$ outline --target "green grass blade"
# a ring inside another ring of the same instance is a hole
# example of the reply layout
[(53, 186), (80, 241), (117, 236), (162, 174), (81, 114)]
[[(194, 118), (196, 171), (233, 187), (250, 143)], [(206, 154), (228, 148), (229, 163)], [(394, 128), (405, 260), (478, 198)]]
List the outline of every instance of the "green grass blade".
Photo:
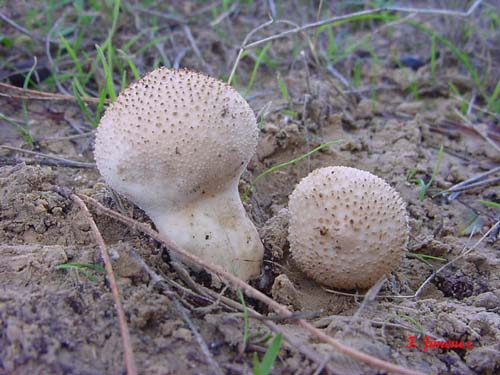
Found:
[(126, 88), (128, 83), (127, 72), (126, 70), (123, 70), (122, 73), (120, 89), (120, 91), (122, 91)]
[(258, 69), (266, 54), (272, 44), (271, 42), (268, 42), (262, 49), (259, 53), (253, 69), (251, 75), (249, 82), (246, 88), (243, 97), (247, 97), (250, 91), (253, 86), (258, 70)]
[(243, 342), (243, 347), (245, 348), (247, 344), (249, 335), (249, 317), (248, 310), (242, 290), (239, 287), (237, 290), (237, 294), (243, 307), (244, 321)]
[(487, 200), (480, 200), (479, 202), (482, 204), (486, 205), (486, 206), (495, 208), (500, 209), (500, 203), (495, 202)]
[(485, 94), (483, 87), (482, 82), (476, 69), (474, 68), (467, 55), (458, 48), (450, 41), (444, 37), (433, 30), (424, 26), (419, 23), (412, 21), (406, 21), (406, 23), (425, 33), (426, 33), (447, 47), (466, 68), (477, 87), (483, 97), (488, 97)]
[(424, 199), (427, 192), (428, 187), (424, 180), (419, 178), (419, 179), (416, 180), (419, 187), (418, 194), (418, 200), (422, 201)]
[(109, 97), (113, 103), (116, 98), (116, 92), (114, 86), (113, 80), (113, 76), (110, 65), (109, 65), (101, 47), (97, 45), (96, 44), (97, 53), (98, 51), (98, 56), (101, 61), (102, 66), (104, 71), (107, 90), (107, 93)]
[(423, 336), (425, 336), (425, 330), (423, 327), (417, 320), (410, 316), (402, 314), (397, 314), (398, 317), (407, 321), (413, 325), (420, 333)]
[[(95, 117), (97, 122), (100, 120), (101, 116), (104, 106), (107, 94), (107, 90), (105, 89), (103, 90), (102, 90), (99, 96), (99, 99), (96, 110), (96, 113)], [(97, 127), (97, 126), (98, 125), (94, 126)]]
[(73, 81), (72, 85), (73, 95), (75, 96), (77, 103), (85, 118), (96, 128), (97, 124), (94, 116), (93, 116), (88, 108), (87, 104), (81, 99), (83, 95), (81, 94), (84, 92), (83, 88), (77, 79), (75, 78)]
[(499, 109), (499, 102), (497, 102), (497, 99), (499, 99), (500, 93), (500, 79), (499, 79), (494, 90), (492, 94), (488, 99), (488, 108), (492, 111), (493, 111), (497, 112)]
[(59, 270), (64, 270), (75, 269), (79, 272), (81, 273), (88, 279), (92, 282), (96, 282), (97, 278), (93, 275), (90, 273), (86, 271), (86, 269), (90, 269), (96, 271), (96, 272), (105, 273), (105, 268), (101, 266), (96, 264), (78, 263), (62, 263), (64, 264), (59, 264), (54, 267)]
[[(24, 124), (24, 128), (21, 134), (26, 142), (31, 145), (33, 144), (33, 139), (29, 131), (29, 117), (27, 105), (27, 100), (23, 99), (22, 102), (22, 109)], [(33, 65), (32, 65), (25, 78), (23, 84), (23, 89), (27, 89), (37, 65), (37, 59), (38, 58), (34, 57)]]
[(105, 268), (97, 264), (85, 263), (76, 263), (78, 262), (73, 263), (69, 262), (71, 263), (65, 263), (56, 265), (56, 269), (75, 269), (75, 268), (79, 269), (84, 268), (91, 269), (98, 272), (102, 273), (106, 273)]
[(141, 78), (137, 68), (131, 57), (124, 51), (119, 49), (118, 51), (121, 56), (127, 63), (131, 71), (134, 78), (134, 79), (138, 80)]
[[(60, 35), (60, 39), (63, 46), (66, 50), (71, 59), (72, 59), (78, 73), (79, 77), (84, 77), (84, 73), (80, 60), (77, 55), (76, 51), (71, 45), (67, 39), (62, 35)], [(88, 96), (84, 93), (83, 94), (84, 96)]]
[(253, 367), (253, 374), (256, 375), (262, 375), (261, 371), (260, 370), (260, 362), (256, 351), (255, 353), (254, 351), (252, 359)]
[(258, 374), (262, 375), (266, 375), (270, 374), (272, 368), (275, 362), (280, 350), (282, 339), (282, 333), (278, 333), (267, 350), (261, 362), (258, 367), (259, 369)]
[(430, 62), (431, 66), (431, 75), (433, 80), (435, 79), (436, 63), (436, 56), (437, 58), (436, 51), (436, 37), (434, 36), (432, 36), (431, 41), (431, 58)]
[(334, 144), (339, 144), (343, 140), (336, 140), (325, 143), (294, 159), (274, 166), (266, 170), (258, 175), (252, 182), (250, 186), (246, 189), (241, 198), (244, 203), (246, 200), (258, 181), (262, 178), (275, 171), (280, 169), (294, 164), (312, 155), (317, 152)]
[(441, 168), (444, 156), (444, 149), (443, 145), (441, 145), (438, 154), (437, 161), (434, 167), (430, 180), (426, 183), (421, 179), (418, 179), (417, 182), (419, 185), (419, 193), (418, 198), (419, 200), (423, 200), (429, 188), (430, 187), (437, 176)]
[(432, 260), (441, 262), (445, 262), (447, 261), (445, 258), (437, 257), (425, 254), (418, 253), (414, 253), (408, 252), (407, 255), (407, 257), (420, 259), (421, 260)]
[(288, 90), (284, 81), (282, 78), (280, 73), (278, 71), (277, 78), (277, 79), (280, 91), (283, 98), (289, 103), (291, 102), (291, 99)]

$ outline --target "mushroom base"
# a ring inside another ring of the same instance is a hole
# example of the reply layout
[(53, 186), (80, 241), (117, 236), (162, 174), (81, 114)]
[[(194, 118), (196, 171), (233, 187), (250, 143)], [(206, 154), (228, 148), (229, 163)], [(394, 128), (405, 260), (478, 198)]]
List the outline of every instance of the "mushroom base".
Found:
[[(232, 273), (244, 280), (252, 279), (260, 274), (264, 250), (258, 234), (256, 228), (247, 216), (238, 194), (237, 185), (233, 184), (227, 190), (205, 198), (189, 202), (180, 207), (171, 208), (165, 207), (147, 210), (148, 214), (154, 222), (160, 233), (166, 235), (178, 245), (207, 262), (221, 266), (226, 271)], [(179, 258), (182, 262), (190, 264), (184, 260)]]

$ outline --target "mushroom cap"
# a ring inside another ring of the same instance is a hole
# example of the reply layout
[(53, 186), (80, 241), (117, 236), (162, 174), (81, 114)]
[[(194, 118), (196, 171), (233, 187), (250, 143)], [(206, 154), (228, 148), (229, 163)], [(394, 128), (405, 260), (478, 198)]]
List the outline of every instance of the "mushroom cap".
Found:
[(375, 284), (383, 275), (389, 273), (398, 266), (405, 251), (409, 233), (408, 220), (405, 204), (397, 191), (382, 179), (366, 171), (348, 167), (337, 166), (317, 169), (312, 172), (298, 184), (289, 199), (290, 222), (289, 227), (290, 251), (299, 268), (311, 278), (319, 283), (332, 288), (345, 289), (368, 288)]
[(258, 130), (254, 113), (246, 101), (230, 86), (218, 80), (193, 71), (158, 68), (124, 90), (107, 110), (100, 122), (96, 136), (95, 157), (98, 168), (108, 184), (117, 191), (127, 196), (146, 211), (158, 205), (169, 205), (175, 207), (176, 201), (195, 200), (205, 194), (214, 194), (227, 188), (231, 181), (237, 180), (255, 151), (258, 137)]

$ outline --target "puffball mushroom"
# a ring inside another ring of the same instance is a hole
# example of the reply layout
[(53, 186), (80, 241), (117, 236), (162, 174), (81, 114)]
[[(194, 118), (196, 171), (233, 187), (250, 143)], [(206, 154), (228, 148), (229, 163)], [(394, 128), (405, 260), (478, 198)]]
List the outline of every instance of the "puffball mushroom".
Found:
[(230, 86), (218, 80), (193, 71), (158, 68), (124, 90), (107, 110), (101, 120), (96, 134), (95, 157), (98, 168), (108, 184), (143, 209), (153, 221), (160, 233), (166, 235), (178, 245), (205, 260), (217, 265), (245, 280), (259, 274), (263, 256), (263, 247), (255, 227), (246, 214), (238, 193), (238, 181), (255, 151), (258, 137), (258, 130), (254, 113), (246, 101)]
[(382, 179), (366, 171), (348, 167), (338, 166), (316, 169), (299, 182), (289, 198), (289, 210), (290, 214), (289, 233), (290, 251), (299, 268), (308, 276), (321, 284), (332, 288), (343, 289), (369, 288), (384, 275), (389, 273), (398, 266), (405, 251), (409, 234), (408, 221), (405, 204), (397, 191)]

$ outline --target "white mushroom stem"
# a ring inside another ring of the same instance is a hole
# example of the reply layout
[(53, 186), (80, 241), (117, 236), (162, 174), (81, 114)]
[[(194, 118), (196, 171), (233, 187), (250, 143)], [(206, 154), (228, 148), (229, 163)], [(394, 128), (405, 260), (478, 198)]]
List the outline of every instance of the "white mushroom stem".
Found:
[(252, 278), (259, 274), (263, 255), (263, 249), (257, 232), (254, 226), (247, 216), (239, 196), (237, 183), (232, 183), (228, 189), (207, 197), (191, 201), (184, 201), (182, 205), (171, 207), (158, 206), (146, 211), (154, 222), (160, 233), (170, 238), (174, 238), (178, 245), (189, 250), (197, 256), (214, 264), (218, 264), (230, 272), (245, 280)]

